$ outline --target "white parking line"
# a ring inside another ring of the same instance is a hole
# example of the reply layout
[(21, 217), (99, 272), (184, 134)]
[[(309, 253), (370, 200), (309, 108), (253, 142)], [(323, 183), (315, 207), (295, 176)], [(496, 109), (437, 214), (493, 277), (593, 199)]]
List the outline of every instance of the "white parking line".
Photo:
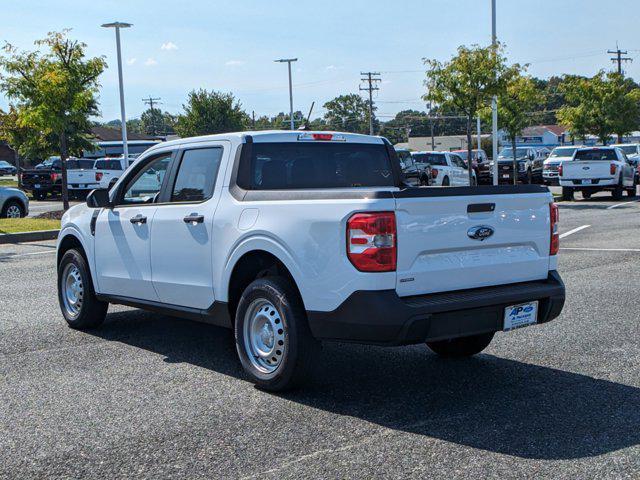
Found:
[(599, 248), (577, 247), (561, 247), (561, 250), (565, 250), (588, 251), (601, 251), (624, 252), (640, 252), (640, 249), (636, 249), (614, 248)]
[(52, 254), (57, 252), (54, 250), (47, 250), (49, 251), (29, 252), (31, 253), (16, 254), (0, 255), (0, 260), (14, 258), (28, 256), (47, 254)]
[(562, 234), (560, 234), (559, 238), (561, 239), (566, 237), (572, 234), (582, 230), (590, 227), (590, 225), (584, 225), (579, 227), (578, 227)]
[(630, 201), (624, 202), (607, 207), (607, 210), (614, 209), (618, 207), (626, 205), (632, 203), (639, 202), (640, 200), (634, 200)]

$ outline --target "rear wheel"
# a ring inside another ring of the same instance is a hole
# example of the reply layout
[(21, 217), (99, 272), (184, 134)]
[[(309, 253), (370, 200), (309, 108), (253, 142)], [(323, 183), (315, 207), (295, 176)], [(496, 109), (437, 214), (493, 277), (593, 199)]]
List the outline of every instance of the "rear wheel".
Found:
[(87, 329), (97, 327), (104, 321), (108, 307), (108, 303), (100, 301), (96, 298), (88, 266), (83, 256), (78, 250), (70, 249), (64, 255), (58, 267), (58, 295), (60, 308), (65, 319), (70, 327), (76, 329)]
[(623, 195), (623, 188), (621, 184), (615, 187), (615, 188), (612, 192), (612, 197), (614, 200), (618, 200), (622, 199)]
[(572, 201), (574, 197), (574, 191), (572, 188), (568, 187), (563, 187), (562, 190), (562, 199), (565, 201)]
[(20, 202), (13, 200), (6, 202), (0, 214), (0, 218), (21, 218), (25, 216), (25, 210), (23, 206)]
[(488, 333), (439, 341), (430, 342), (426, 342), (428, 347), (435, 353), (442, 357), (451, 358), (459, 358), (472, 356), (481, 352), (490, 344), (494, 336), (494, 332)]
[(282, 391), (297, 387), (312, 374), (314, 361), (319, 352), (319, 344), (312, 336), (301, 299), (289, 281), (282, 277), (273, 276), (255, 280), (244, 291), (237, 307), (234, 327), (237, 352), (243, 367), (253, 383), (259, 387), (271, 391)]
[(35, 200), (41, 201), (45, 200), (47, 196), (47, 192), (45, 191), (40, 190), (37, 190), (33, 191), (33, 196)]
[(445, 176), (443, 179), (442, 186), (449, 186), (450, 184), (450, 182), (448, 176)]

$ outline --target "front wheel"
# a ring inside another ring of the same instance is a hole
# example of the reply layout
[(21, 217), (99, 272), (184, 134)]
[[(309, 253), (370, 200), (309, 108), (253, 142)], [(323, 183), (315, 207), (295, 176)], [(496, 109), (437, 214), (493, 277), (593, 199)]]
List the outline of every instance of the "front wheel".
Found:
[(21, 218), (25, 216), (25, 210), (22, 204), (14, 200), (6, 202), (0, 214), (0, 218)]
[(494, 332), (439, 341), (430, 342), (426, 342), (428, 347), (439, 356), (449, 358), (459, 358), (472, 356), (481, 352), (490, 344), (494, 336)]
[(583, 191), (582, 194), (583, 199), (585, 199), (587, 200), (591, 198), (592, 194), (591, 192), (587, 191)]
[(83, 330), (98, 327), (105, 319), (108, 307), (108, 303), (100, 301), (96, 298), (88, 266), (83, 256), (78, 250), (70, 249), (63, 256), (58, 267), (58, 295), (60, 308), (67, 323), (71, 328)]
[(282, 277), (272, 276), (255, 280), (243, 292), (236, 312), (234, 329), (237, 352), (242, 365), (252, 382), (262, 389), (272, 391), (282, 391), (297, 387), (312, 374), (314, 361), (319, 353), (319, 344), (312, 336), (302, 302), (294, 288), (288, 280)]

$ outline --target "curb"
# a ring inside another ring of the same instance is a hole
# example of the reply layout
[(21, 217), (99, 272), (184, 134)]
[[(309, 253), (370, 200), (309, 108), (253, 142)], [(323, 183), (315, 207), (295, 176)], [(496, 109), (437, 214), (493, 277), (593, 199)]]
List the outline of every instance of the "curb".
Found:
[(4, 234), (0, 234), (0, 244), (15, 243), (30, 242), (56, 239), (58, 236), (60, 230), (43, 230), (41, 231), (24, 232), (18, 233)]

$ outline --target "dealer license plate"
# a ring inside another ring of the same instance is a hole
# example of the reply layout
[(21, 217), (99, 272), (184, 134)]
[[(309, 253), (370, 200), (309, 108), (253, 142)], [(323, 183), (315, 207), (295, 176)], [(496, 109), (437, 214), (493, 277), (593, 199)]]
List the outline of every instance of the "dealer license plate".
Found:
[(509, 306), (505, 308), (503, 330), (508, 331), (527, 326), (537, 323), (537, 319), (538, 301), (534, 301), (526, 303)]

